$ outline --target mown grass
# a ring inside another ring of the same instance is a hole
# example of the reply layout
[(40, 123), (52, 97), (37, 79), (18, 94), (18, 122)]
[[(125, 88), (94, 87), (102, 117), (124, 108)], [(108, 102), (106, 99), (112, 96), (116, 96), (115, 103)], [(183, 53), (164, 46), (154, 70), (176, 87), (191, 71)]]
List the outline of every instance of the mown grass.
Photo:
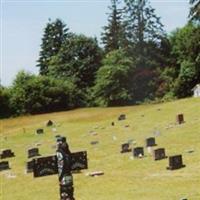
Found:
[[(200, 98), (190, 98), (163, 104), (134, 106), (130, 107), (79, 109), (72, 111), (32, 116), (20, 117), (12, 119), (1, 120), (1, 148), (10, 148), (15, 152), (16, 157), (8, 159), (11, 165), (11, 170), (0, 172), (1, 182), (1, 200), (54, 200), (59, 199), (58, 179), (56, 175), (34, 179), (32, 174), (25, 174), (25, 164), (27, 160), (27, 148), (33, 146), (37, 143), (41, 144), (39, 148), (42, 155), (54, 154), (56, 150), (51, 147), (55, 144), (55, 135), (60, 134), (65, 135), (72, 151), (87, 150), (88, 154), (89, 169), (83, 171), (79, 174), (74, 174), (74, 178), (75, 196), (77, 200), (178, 200), (184, 197), (193, 200), (200, 200), (200, 110)], [(135, 146), (144, 146), (144, 141), (146, 137), (154, 136), (155, 130), (159, 130), (161, 134), (156, 139), (157, 147), (165, 147), (167, 156), (178, 154), (183, 154), (183, 163), (187, 166), (179, 170), (171, 171), (166, 170), (168, 163), (167, 159), (160, 161), (153, 161), (152, 156), (145, 151), (146, 156), (142, 159), (131, 159), (131, 153), (124, 154), (120, 154), (121, 144), (132, 138), (136, 142)], [(186, 123), (179, 125), (175, 125), (175, 118), (177, 113), (184, 113)], [(84, 174), (97, 170), (103, 170), (105, 175), (93, 178)], [(56, 123), (57, 132), (53, 132), (51, 128), (45, 127), (45, 122), (50, 119)], [(41, 135), (36, 135), (34, 131), (38, 128), (45, 128), (45, 134)], [(125, 121), (117, 121), (117, 116), (122, 113), (126, 114), (127, 118)], [(90, 142), (98, 139), (99, 144), (91, 146)], [(15, 175), (15, 178), (9, 178), (9, 174)], [(111, 121), (115, 121), (115, 126), (111, 126)], [(91, 135), (92, 131), (97, 133), (97, 135)], [(193, 153), (188, 153), (188, 150), (193, 150)], [(129, 128), (124, 126), (129, 124)]]

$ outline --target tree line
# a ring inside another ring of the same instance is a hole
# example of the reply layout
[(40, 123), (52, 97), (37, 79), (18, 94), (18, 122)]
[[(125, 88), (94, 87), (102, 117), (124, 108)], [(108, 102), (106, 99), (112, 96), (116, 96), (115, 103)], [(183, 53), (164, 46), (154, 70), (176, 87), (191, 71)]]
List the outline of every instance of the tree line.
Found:
[(39, 71), (39, 75), (34, 75), (24, 71), (20, 71), (10, 87), (6, 87), (0, 86), (0, 117), (6, 117), (24, 114), (34, 114), (65, 110), (81, 107), (98, 106), (116, 106), (131, 105), (151, 101), (164, 101), (176, 98), (183, 98), (191, 95), (193, 87), (200, 82), (200, 0), (190, 0), (191, 7), (187, 24), (183, 27), (175, 30), (169, 34), (166, 33), (160, 19), (155, 13), (148, 0), (125, 0), (121, 2), (118, 0), (111, 0), (111, 5), (109, 8), (108, 21), (101, 34), (101, 42), (103, 47), (100, 46), (96, 38), (86, 36), (82, 34), (74, 34), (60, 18), (53, 21), (49, 20), (44, 30), (41, 47), (37, 64)]

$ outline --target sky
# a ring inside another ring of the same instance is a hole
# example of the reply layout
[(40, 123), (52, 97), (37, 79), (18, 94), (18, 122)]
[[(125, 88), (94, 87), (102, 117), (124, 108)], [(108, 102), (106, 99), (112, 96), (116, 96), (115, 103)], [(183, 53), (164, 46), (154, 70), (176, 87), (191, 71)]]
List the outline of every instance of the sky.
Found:
[[(49, 18), (53, 20), (60, 17), (67, 25), (67, 26), (72, 32), (85, 34), (87, 36), (97, 37), (99, 40), (103, 25), (107, 25), (107, 14), (109, 11), (108, 7), (110, 4), (110, 0), (0, 0), (1, 4), (1, 8), (0, 12), (1, 20), (0, 31), (1, 35), (0, 44), (0, 75), (1, 85), (7, 86), (11, 85), (16, 75), (21, 69), (38, 75), (38, 69), (36, 66), (39, 55), (40, 48), (43, 32)], [(188, 20), (189, 6), (188, 0), (150, 0), (150, 4), (155, 10), (156, 14), (160, 17), (165, 29), (169, 33), (179, 27), (183, 27)]]

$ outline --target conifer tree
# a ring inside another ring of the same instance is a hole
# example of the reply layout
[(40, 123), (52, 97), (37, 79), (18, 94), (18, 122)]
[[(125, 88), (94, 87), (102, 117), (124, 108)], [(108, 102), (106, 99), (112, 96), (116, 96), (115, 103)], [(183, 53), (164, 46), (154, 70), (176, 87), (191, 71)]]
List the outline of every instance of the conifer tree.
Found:
[(152, 42), (152, 41), (157, 43), (160, 39), (162, 34), (163, 34), (163, 26), (160, 21), (160, 18), (155, 15), (155, 9), (152, 8), (149, 3), (148, 0), (125, 0), (125, 10), (126, 26), (126, 30), (128, 34), (128, 40), (139, 52), (140, 53), (144, 53), (143, 48), (144, 50), (144, 43)]
[(200, 0), (190, 0), (190, 5), (191, 5), (189, 17), (190, 17), (190, 20), (200, 22)]
[(122, 20), (122, 13), (123, 15), (122, 9), (119, 9), (118, 6), (120, 2), (118, 1), (120, 0), (111, 0), (111, 5), (109, 8), (111, 12), (108, 17), (108, 25), (103, 27), (104, 31), (102, 34), (102, 42), (105, 46), (105, 52), (107, 53), (114, 50), (120, 49), (120, 48), (124, 47), (125, 43), (125, 37), (124, 26)]
[(57, 19), (53, 22), (52, 23), (50, 19), (48, 23), (47, 23), (42, 40), (41, 49), (38, 61), (37, 67), (41, 68), (40, 69), (40, 74), (43, 75), (47, 75), (48, 71), (48, 63), (52, 56), (54, 56), (58, 53), (63, 42), (67, 36), (68, 27), (67, 29), (66, 26), (60, 19)]

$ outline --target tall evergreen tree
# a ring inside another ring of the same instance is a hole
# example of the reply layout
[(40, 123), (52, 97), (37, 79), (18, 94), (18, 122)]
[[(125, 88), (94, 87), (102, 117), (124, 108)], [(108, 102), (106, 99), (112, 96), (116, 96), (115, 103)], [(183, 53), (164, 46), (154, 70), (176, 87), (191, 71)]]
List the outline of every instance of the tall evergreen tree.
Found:
[(190, 20), (200, 22), (200, 0), (190, 0), (190, 5), (191, 5), (189, 17), (190, 17)]
[(66, 25), (59, 19), (57, 19), (53, 22), (49, 21), (46, 26), (42, 40), (41, 49), (38, 61), (37, 67), (41, 68), (40, 69), (40, 74), (42, 75), (46, 75), (48, 72), (48, 63), (52, 56), (55, 56), (58, 52), (59, 51), (62, 44), (67, 35), (68, 28), (66, 28)]
[(125, 35), (124, 26), (122, 20), (122, 9), (119, 9), (118, 6), (120, 2), (119, 0), (111, 0), (111, 5), (109, 8), (111, 12), (108, 17), (108, 25), (103, 27), (104, 31), (102, 34), (102, 42), (105, 46), (105, 52), (108, 53), (108, 52), (122, 48), (125, 44)]
[(163, 26), (160, 21), (160, 18), (156, 16), (155, 11), (150, 5), (149, 0), (124, 0), (125, 4), (125, 13), (124, 17), (126, 28), (127, 39), (129, 43), (128, 54), (133, 58), (135, 70), (130, 75), (132, 79), (132, 83), (130, 85), (132, 92), (133, 97), (135, 102), (139, 102), (145, 99), (153, 99), (155, 94), (156, 86), (156, 78), (157, 74), (156, 72), (156, 68), (160, 67), (163, 60), (162, 44), (165, 37), (163, 29)]
[(125, 8), (126, 28), (129, 42), (140, 52), (138, 53), (144, 53), (143, 49), (144, 49), (145, 44), (143, 43), (151, 41), (158, 42), (160, 39), (160, 37), (163, 33), (163, 26), (160, 21), (160, 18), (155, 15), (155, 9), (152, 8), (149, 3), (148, 0), (125, 0)]

